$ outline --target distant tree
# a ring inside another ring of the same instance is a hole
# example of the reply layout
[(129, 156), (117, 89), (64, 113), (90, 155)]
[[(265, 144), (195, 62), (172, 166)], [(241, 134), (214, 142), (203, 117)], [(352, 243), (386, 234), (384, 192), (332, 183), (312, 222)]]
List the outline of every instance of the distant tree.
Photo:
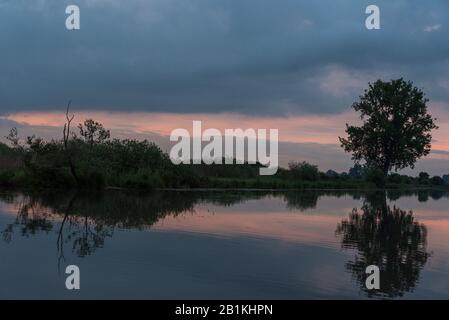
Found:
[(333, 178), (337, 178), (339, 175), (336, 171), (332, 170), (327, 170), (329, 171), (326, 171), (325, 175), (327, 176), (325, 177)]
[(365, 168), (361, 165), (357, 163), (351, 168), (350, 168), (348, 173), (351, 178), (362, 178), (366, 173), (366, 168)]
[(441, 186), (445, 184), (445, 182), (441, 177), (437, 176), (433, 176), (430, 180), (430, 183), (433, 185), (437, 186)]
[(449, 174), (445, 175), (442, 176), (444, 177), (442, 177), (445, 183), (448, 184), (449, 184)]
[(105, 129), (101, 123), (97, 122), (92, 119), (86, 119), (83, 124), (78, 124), (79, 131), (81, 136), (84, 140), (87, 143), (91, 146), (96, 143), (102, 143), (110, 138), (110, 131)]
[(388, 180), (389, 182), (397, 184), (410, 184), (412, 183), (412, 179), (406, 175), (401, 175), (397, 173), (393, 173), (389, 175)]
[(353, 160), (357, 163), (364, 160), (368, 166), (379, 168), (382, 172), (385, 180), (390, 170), (396, 170), (414, 166), (415, 162), (421, 157), (428, 155), (431, 149), (432, 130), (437, 128), (432, 117), (428, 112), (427, 107), (428, 99), (425, 98), (423, 91), (413, 86), (412, 82), (399, 79), (388, 82), (378, 80), (374, 83), (369, 83), (369, 89), (365, 90), (364, 95), (360, 96), (360, 100), (352, 105), (353, 109), (359, 113), (363, 122), (362, 126), (354, 126), (346, 125), (347, 138), (338, 137), (345, 152), (351, 152)]
[(428, 173), (424, 172), (420, 172), (418, 178), (418, 183), (422, 185), (428, 185), (429, 183), (429, 179), (430, 177)]
[(314, 181), (318, 180), (320, 175), (319, 173), (318, 166), (310, 164), (304, 161), (303, 162), (299, 162), (291, 161), (288, 165), (291, 172), (295, 178), (298, 178), (304, 180), (310, 181)]

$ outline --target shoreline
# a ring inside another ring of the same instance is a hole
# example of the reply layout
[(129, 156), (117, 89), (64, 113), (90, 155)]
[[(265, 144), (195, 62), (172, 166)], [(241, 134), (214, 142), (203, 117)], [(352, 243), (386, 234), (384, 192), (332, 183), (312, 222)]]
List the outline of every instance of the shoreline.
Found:
[(74, 191), (79, 192), (92, 192), (115, 191), (147, 193), (158, 192), (215, 192), (219, 193), (224, 192), (309, 192), (313, 191), (318, 192), (361, 192), (404, 191), (436, 191), (449, 192), (449, 188), (447, 187), (398, 187), (376, 188), (209, 188), (205, 187), (197, 188), (162, 188), (144, 189), (120, 187), (115, 187), (111, 186), (99, 189), (91, 188), (70, 188), (32, 187), (12, 187), (0, 186), (0, 192), (5, 191), (66, 191), (70, 192)]

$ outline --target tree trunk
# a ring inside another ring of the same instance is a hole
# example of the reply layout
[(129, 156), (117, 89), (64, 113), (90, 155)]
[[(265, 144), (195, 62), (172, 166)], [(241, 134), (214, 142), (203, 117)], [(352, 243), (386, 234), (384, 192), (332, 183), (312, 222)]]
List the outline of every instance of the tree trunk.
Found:
[(69, 145), (68, 145), (70, 137), (70, 127), (71, 123), (74, 118), (73, 114), (70, 118), (69, 115), (69, 110), (71, 102), (72, 101), (69, 101), (67, 106), (66, 113), (66, 119), (67, 123), (65, 125), (64, 123), (63, 136), (64, 147), (67, 158), (72, 176), (73, 176), (78, 187), (80, 187), (80, 183), (79, 176), (77, 175), (75, 166), (72, 159), (71, 153), (69, 149)]
[(387, 183), (388, 175), (390, 168), (390, 162), (387, 160), (384, 165), (383, 170), (383, 175), (382, 188), (385, 188)]

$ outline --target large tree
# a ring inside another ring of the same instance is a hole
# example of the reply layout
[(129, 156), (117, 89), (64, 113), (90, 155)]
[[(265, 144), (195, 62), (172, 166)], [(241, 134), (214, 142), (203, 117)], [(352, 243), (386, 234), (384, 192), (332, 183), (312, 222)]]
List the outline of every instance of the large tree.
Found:
[(396, 170), (414, 166), (415, 162), (421, 157), (428, 155), (431, 149), (432, 130), (437, 128), (434, 118), (428, 113), (427, 102), (423, 91), (413, 85), (412, 81), (405, 81), (401, 78), (387, 82), (379, 80), (369, 84), (369, 87), (352, 106), (355, 111), (359, 112), (362, 122), (361, 126), (346, 125), (347, 138), (338, 137), (345, 152), (351, 152), (353, 160), (357, 163), (364, 160), (367, 166), (381, 171), (385, 178), (392, 169)]

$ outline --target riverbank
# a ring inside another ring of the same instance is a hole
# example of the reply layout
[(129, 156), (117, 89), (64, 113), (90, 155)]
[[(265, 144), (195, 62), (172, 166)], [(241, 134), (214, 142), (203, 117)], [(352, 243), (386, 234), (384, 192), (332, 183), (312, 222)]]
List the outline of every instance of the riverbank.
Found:
[(102, 190), (106, 188), (116, 188), (144, 190), (169, 189), (226, 189), (279, 190), (370, 190), (384, 187), (394, 189), (429, 188), (449, 188), (449, 183), (442, 177), (437, 176), (431, 177), (422, 171), (417, 178), (393, 173), (386, 176), (374, 168), (366, 168), (357, 164), (347, 172), (338, 173), (331, 170), (323, 172), (315, 165), (304, 162), (290, 162), (288, 168), (279, 168), (275, 175), (267, 176), (258, 175), (261, 164), (240, 163), (224, 164), (200, 164), (190, 165), (182, 164), (174, 165), (168, 155), (152, 142), (131, 140), (115, 140), (92, 144), (79, 139), (71, 140), (67, 148), (59, 141), (45, 142), (37, 138), (29, 141), (26, 146), (18, 145), (11, 147), (0, 143), (0, 186), (7, 188), (50, 188), (90, 190)]

